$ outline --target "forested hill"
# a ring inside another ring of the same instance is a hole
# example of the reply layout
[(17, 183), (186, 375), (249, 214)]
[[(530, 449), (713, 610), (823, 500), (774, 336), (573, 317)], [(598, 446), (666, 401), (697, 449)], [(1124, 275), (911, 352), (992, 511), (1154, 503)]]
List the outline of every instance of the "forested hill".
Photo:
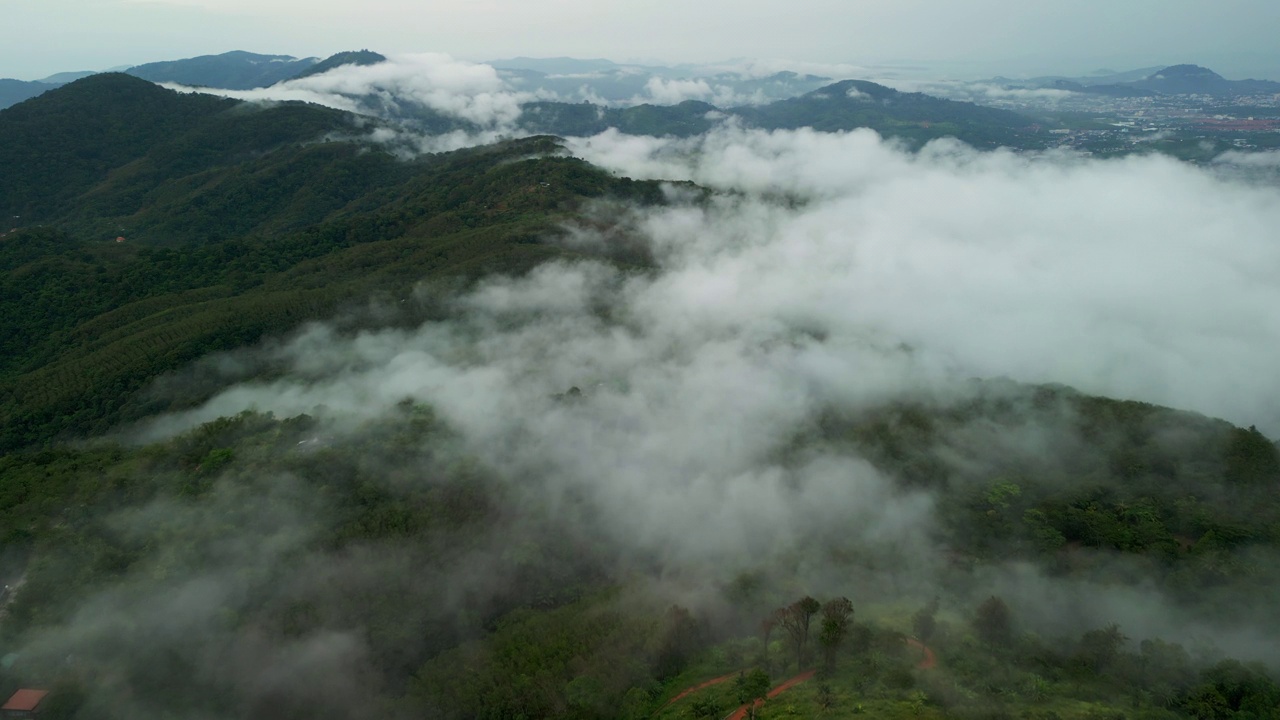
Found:
[(721, 120), (735, 117), (745, 126), (769, 130), (809, 128), (830, 133), (868, 127), (884, 135), (916, 145), (941, 137), (954, 137), (979, 148), (1010, 146), (1020, 148), (1039, 147), (1044, 142), (1033, 129), (1034, 121), (1018, 113), (934, 97), (920, 93), (906, 93), (868, 81), (846, 80), (797, 97), (757, 106), (719, 108), (703, 102), (691, 101), (669, 106), (647, 104), (623, 108), (611, 108), (583, 103), (537, 102), (524, 104), (520, 125), (528, 131), (567, 135), (592, 135), (613, 127), (626, 134), (687, 137), (705, 133)]
[(254, 342), (378, 290), (396, 293), (431, 275), (476, 276), (492, 269), (518, 273), (556, 251), (533, 241), (583, 198), (611, 194), (656, 199), (658, 186), (617, 179), (567, 156), (553, 139), (539, 138), (406, 161), (358, 138), (361, 134), (345, 112), (292, 103), (265, 107), (201, 95), (182, 95), (122, 74), (89, 77), (0, 114), (0, 166), (0, 197), (18, 230), (0, 238), (0, 447), (9, 448), (93, 430), (148, 410), (133, 396), (149, 379), (206, 353)]
[(868, 127), (888, 136), (917, 141), (952, 136), (978, 147), (986, 148), (1003, 145), (1025, 146), (1033, 121), (1015, 112), (939, 98), (921, 93), (906, 93), (868, 81), (846, 80), (797, 97), (757, 107), (736, 108), (731, 111), (752, 125), (769, 129), (794, 129), (804, 127), (829, 132)]
[(235, 101), (201, 95), (184, 96), (131, 76), (115, 73), (90, 76), (0, 112), (0, 165), (6, 169), (0, 176), (0, 214), (21, 217), (24, 223), (48, 220), (66, 212), (75, 198), (106, 179), (108, 173), (136, 160), (171, 138), (179, 137), (207, 124), (213, 117), (237, 105)]
[(203, 56), (178, 60), (149, 63), (129, 68), (126, 72), (137, 77), (154, 82), (165, 82), (197, 87), (209, 87), (241, 90), (268, 86), (300, 74), (315, 66), (317, 58), (297, 58), (281, 55), (264, 55), (240, 51), (232, 51), (223, 54)]

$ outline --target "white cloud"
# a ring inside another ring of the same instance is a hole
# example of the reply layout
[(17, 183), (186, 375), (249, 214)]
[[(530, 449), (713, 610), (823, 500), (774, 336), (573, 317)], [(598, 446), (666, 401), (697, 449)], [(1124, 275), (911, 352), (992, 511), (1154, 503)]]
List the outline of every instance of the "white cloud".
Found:
[(1280, 380), (1267, 369), (1280, 350), (1280, 291), (1271, 279), (1280, 257), (1270, 229), (1280, 225), (1280, 205), (1274, 188), (1246, 186), (1161, 156), (1090, 162), (1067, 155), (1021, 156), (1008, 153), (977, 153), (955, 143), (934, 142), (917, 156), (901, 152), (867, 131), (830, 135), (805, 131), (768, 133), (728, 129), (700, 140), (680, 143), (608, 134), (574, 143), (576, 154), (632, 177), (687, 179), (719, 188), (807, 197), (814, 201), (796, 212), (759, 204), (681, 222), (656, 236), (685, 258), (662, 282), (734, 289), (721, 297), (692, 295), (683, 313), (727, 323), (757, 318), (808, 317), (846, 333), (873, 330), (934, 353), (976, 375), (1070, 384), (1092, 392), (1168, 404), (1280, 430), (1280, 415), (1268, 399), (1280, 393)]
[(703, 79), (666, 79), (658, 77), (651, 77), (646, 84), (645, 89), (648, 94), (647, 98), (639, 97), (632, 101), (638, 103), (646, 101), (661, 105), (673, 105), (689, 100), (709, 101), (715, 95), (715, 90)]
[(512, 91), (491, 66), (460, 61), (441, 53), (390, 56), (387, 62), (370, 65), (344, 65), (324, 73), (287, 81), (271, 87), (246, 91), (200, 90), (245, 100), (294, 101), (311, 102), (348, 111), (377, 114), (404, 104), (418, 104), (449, 116), (473, 123), (485, 129), (509, 128), (520, 117), (520, 103), (535, 99), (536, 95)]

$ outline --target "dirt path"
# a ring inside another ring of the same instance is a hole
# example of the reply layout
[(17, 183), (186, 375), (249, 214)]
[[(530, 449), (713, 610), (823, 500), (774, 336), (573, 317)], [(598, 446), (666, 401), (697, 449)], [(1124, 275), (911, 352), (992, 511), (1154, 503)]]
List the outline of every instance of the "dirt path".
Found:
[[(810, 670), (787, 680), (769, 691), (766, 697), (773, 698), (797, 685), (807, 681), (814, 677), (816, 671)], [(732, 714), (727, 717), (726, 720), (742, 720), (746, 717), (748, 710), (748, 704), (740, 707)], [(763, 700), (756, 700), (754, 704), (758, 706), (763, 703)]]
[(706, 688), (729, 681), (737, 677), (740, 672), (734, 672), (704, 682), (686, 689), (682, 691), (672, 698), (663, 706), (664, 708), (693, 693)]
[[(711, 679), (685, 689), (673, 697), (664, 704), (663, 709), (695, 692), (735, 679), (741, 673), (733, 672), (720, 677)], [(933, 650), (920, 641), (914, 638), (908, 638), (904, 641), (909, 645), (920, 650), (923, 656), (917, 665), (918, 669), (926, 670), (933, 669), (937, 666), (937, 658)], [(782, 683), (768, 692), (767, 697), (772, 698), (789, 689), (812, 678), (816, 672), (811, 670), (796, 676)], [(747, 712), (747, 705), (743, 705), (725, 720), (743, 720)]]
[(933, 650), (915, 638), (907, 638), (906, 643), (922, 651), (924, 656), (917, 666), (920, 669), (932, 669), (936, 667), (937, 663), (936, 656)]

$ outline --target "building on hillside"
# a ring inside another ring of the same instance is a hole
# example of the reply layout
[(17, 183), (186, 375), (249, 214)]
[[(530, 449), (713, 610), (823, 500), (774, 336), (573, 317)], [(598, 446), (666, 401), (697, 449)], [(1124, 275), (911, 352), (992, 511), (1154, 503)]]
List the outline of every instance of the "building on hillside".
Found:
[(18, 689), (0, 709), (0, 717), (4, 720), (23, 718), (39, 718), (39, 706), (49, 692), (45, 690), (29, 689)]

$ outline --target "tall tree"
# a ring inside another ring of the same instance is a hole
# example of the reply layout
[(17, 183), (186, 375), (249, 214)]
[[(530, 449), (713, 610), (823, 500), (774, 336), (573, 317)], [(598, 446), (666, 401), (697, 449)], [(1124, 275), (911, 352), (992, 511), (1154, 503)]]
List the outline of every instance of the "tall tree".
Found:
[(795, 605), (802, 618), (803, 628), (801, 647), (800, 651), (802, 659), (801, 665), (807, 657), (807, 649), (809, 637), (809, 630), (812, 618), (821, 608), (821, 603), (811, 596), (805, 596), (798, 601)]
[(913, 629), (918, 640), (923, 643), (929, 642), (936, 628), (936, 616), (939, 606), (939, 600), (935, 597), (932, 601), (913, 615)]
[(849, 626), (853, 613), (853, 609), (851, 601), (843, 596), (824, 603), (821, 609), (822, 617), (819, 642), (823, 649), (825, 665), (828, 671), (834, 668), (836, 654), (847, 635)]
[(772, 612), (760, 621), (760, 627), (763, 643), (763, 658), (762, 663), (767, 671), (769, 668), (769, 645), (771, 638), (773, 632), (783, 620), (784, 611), (780, 609)]
[(771, 684), (768, 673), (757, 667), (749, 673), (740, 672), (735, 684), (738, 701), (747, 707), (747, 717), (753, 720), (757, 717), (759, 706), (767, 696)]
[(806, 596), (786, 608), (779, 611), (780, 622), (789, 637), (796, 656), (798, 670), (805, 666), (806, 648), (812, 616), (821, 608), (821, 604), (815, 599), (810, 596)]
[(974, 621), (974, 629), (982, 641), (993, 647), (1000, 647), (1007, 646), (1012, 638), (1012, 623), (1011, 614), (1008, 607), (1003, 600), (995, 596), (991, 596), (978, 607)]

